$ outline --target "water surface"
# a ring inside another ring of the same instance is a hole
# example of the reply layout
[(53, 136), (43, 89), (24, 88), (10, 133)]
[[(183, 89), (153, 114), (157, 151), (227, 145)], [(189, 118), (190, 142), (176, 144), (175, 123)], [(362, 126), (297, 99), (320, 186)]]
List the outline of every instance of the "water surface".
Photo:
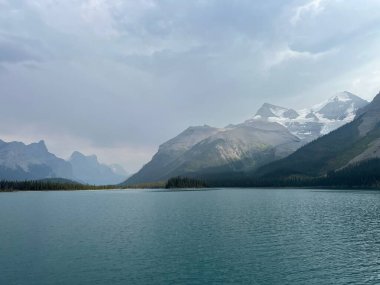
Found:
[(179, 191), (169, 192), (153, 190), (0, 193), (0, 284), (214, 284), (380, 284), (380, 191), (328, 191), (300, 190), (220, 189), (208, 191)]

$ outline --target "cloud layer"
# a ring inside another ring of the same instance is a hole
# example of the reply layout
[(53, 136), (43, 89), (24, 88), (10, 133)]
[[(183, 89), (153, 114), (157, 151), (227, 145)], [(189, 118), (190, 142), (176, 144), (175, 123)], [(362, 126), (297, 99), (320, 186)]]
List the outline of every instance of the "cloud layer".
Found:
[(150, 158), (159, 144), (170, 138), (189, 125), (206, 124), (220, 126), (241, 121), (251, 116), (261, 104), (268, 101), (276, 104), (298, 108), (318, 102), (341, 90), (349, 90), (370, 100), (380, 87), (380, 0), (370, 0), (255, 1), (199, 0), (195, 1), (179, 0), (111, 0), (0, 0), (0, 93), (2, 104), (0, 138), (30, 141), (44, 138), (52, 151), (64, 156), (77, 149), (86, 153), (97, 152), (103, 161), (121, 163), (130, 171), (135, 171)]

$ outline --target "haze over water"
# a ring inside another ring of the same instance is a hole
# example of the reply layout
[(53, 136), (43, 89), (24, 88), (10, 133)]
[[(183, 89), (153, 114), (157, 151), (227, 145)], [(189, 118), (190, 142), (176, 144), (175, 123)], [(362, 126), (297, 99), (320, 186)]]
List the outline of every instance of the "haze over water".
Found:
[(380, 192), (372, 191), (357, 192), (345, 191), (230, 189), (217, 189), (206, 191), (178, 191), (170, 192), (154, 190), (60, 192), (24, 192), (0, 194), (0, 265), (1, 269), (0, 284), (216, 284), (380, 284)]

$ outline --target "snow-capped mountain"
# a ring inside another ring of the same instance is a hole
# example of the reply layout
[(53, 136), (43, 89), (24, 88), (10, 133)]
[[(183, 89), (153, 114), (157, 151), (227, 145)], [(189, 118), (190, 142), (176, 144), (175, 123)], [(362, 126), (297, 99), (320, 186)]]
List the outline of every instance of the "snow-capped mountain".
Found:
[(77, 180), (84, 183), (98, 185), (104, 185), (117, 184), (123, 182), (128, 176), (125, 171), (121, 166), (117, 165), (110, 166), (103, 164), (99, 163), (98, 159), (96, 155), (91, 155), (87, 156), (77, 151), (74, 151), (69, 160), (73, 170), (73, 175), (75, 178)]
[(276, 122), (286, 127), (290, 132), (306, 142), (310, 141), (328, 133), (353, 120), (355, 117), (357, 110), (367, 105), (368, 102), (349, 92), (344, 91), (319, 104), (309, 108), (296, 111), (292, 109), (289, 109), (273, 105), (266, 103), (259, 109), (254, 117), (245, 123), (249, 123), (253, 121), (262, 120), (272, 122)]
[(337, 94), (328, 100), (310, 108), (297, 111), (293, 109), (281, 107), (266, 103), (259, 109), (254, 117), (238, 125), (229, 125), (224, 128), (215, 128), (207, 126), (191, 127), (172, 139), (160, 146), (158, 151), (148, 163), (137, 173), (129, 178), (125, 183), (130, 184), (159, 181), (180, 175), (201, 175), (207, 173), (224, 173), (238, 171), (249, 171), (275, 160), (286, 157), (308, 142), (330, 132), (354, 119), (356, 111), (369, 103), (349, 92), (343, 92)]
[(57, 157), (48, 151), (44, 141), (27, 145), (21, 142), (5, 142), (0, 139), (0, 179), (9, 180), (25, 180), (51, 178), (62, 178), (73, 179), (71, 164), (62, 159)]
[(262, 107), (258, 110), (255, 116), (255, 117), (260, 118), (277, 118), (294, 119), (300, 116), (299, 115), (295, 110), (281, 107), (267, 103), (264, 103)]
[[(370, 159), (380, 159), (380, 92), (371, 102), (359, 111), (352, 123), (348, 124), (305, 146), (283, 160), (266, 165), (257, 170), (254, 174), (258, 177), (266, 177), (272, 179), (288, 177), (295, 175), (302, 177), (319, 177), (327, 175), (330, 172), (345, 169), (350, 173), (356, 175), (356, 179), (360, 179), (362, 183), (369, 183), (364, 180), (369, 180), (376, 179), (376, 175), (371, 172), (371, 166), (366, 166), (365, 171), (368, 176), (363, 176), (363, 169), (356, 173), (353, 169), (360, 169), (360, 163), (371, 163), (372, 167), (379, 163)], [(346, 96), (339, 95), (316, 109), (317, 111), (324, 110), (333, 111), (325, 113), (325, 116), (333, 115), (336, 118), (342, 118), (342, 120), (353, 117), (350, 110), (353, 106)], [(339, 107), (344, 104), (349, 109), (345, 112), (343, 107), (339, 110), (344, 114), (343, 118), (336, 112), (339, 108), (332, 108), (337, 102)], [(357, 99), (350, 96), (349, 99)], [(353, 167), (351, 170), (346, 167)], [(367, 178), (372, 175), (374, 178)], [(344, 179), (348, 178), (346, 175)]]

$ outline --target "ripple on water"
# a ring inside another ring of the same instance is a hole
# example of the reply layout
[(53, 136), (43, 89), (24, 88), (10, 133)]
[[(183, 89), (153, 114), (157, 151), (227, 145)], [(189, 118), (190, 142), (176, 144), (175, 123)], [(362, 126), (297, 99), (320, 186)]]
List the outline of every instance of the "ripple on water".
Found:
[(162, 191), (142, 190), (126, 191), (34, 192), (0, 193), (0, 265), (2, 269), (0, 284), (222, 284), (380, 284), (380, 192), (289, 190), (233, 189), (219, 189), (214, 191)]

